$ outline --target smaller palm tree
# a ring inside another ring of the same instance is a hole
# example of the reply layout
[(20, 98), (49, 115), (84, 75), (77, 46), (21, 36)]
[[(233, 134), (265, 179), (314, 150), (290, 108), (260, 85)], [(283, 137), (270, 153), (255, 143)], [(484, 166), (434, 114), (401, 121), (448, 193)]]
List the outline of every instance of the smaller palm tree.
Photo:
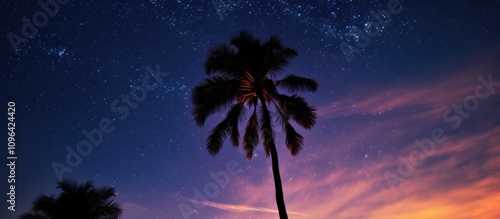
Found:
[(122, 210), (117, 202), (113, 198), (115, 195), (115, 189), (109, 186), (98, 187), (94, 187), (91, 181), (88, 181), (83, 184), (79, 184), (75, 181), (66, 179), (60, 182), (59, 181), (57, 188), (61, 189), (62, 193), (58, 197), (51, 196), (47, 196), (43, 194), (37, 197), (33, 204), (32, 211), (22, 214), (18, 219), (103, 219), (117, 219), (122, 214)]

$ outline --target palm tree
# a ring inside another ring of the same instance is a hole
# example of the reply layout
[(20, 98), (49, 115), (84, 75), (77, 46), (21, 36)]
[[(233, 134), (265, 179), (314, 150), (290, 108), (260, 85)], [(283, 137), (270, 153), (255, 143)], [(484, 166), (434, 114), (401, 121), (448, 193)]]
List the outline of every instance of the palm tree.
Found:
[[(279, 80), (276, 78), (297, 54), (296, 50), (283, 46), (280, 37), (273, 36), (263, 43), (246, 31), (240, 31), (236, 37), (232, 38), (229, 45), (225, 44), (216, 46), (210, 51), (205, 63), (205, 72), (209, 76), (193, 88), (192, 98), (194, 105), (193, 116), (197, 125), (203, 126), (207, 117), (218, 112), (229, 109), (225, 117), (210, 133), (206, 141), (206, 148), (211, 155), (216, 155), (220, 150), (224, 140), (228, 138), (236, 148), (239, 144), (240, 135), (238, 128), (239, 121), (245, 116), (247, 107), (250, 111), (251, 115), (247, 122), (242, 140), (242, 146), (247, 158), (252, 159), (254, 150), (261, 139), (267, 157), (271, 155), (276, 195), (276, 200), (280, 218), (287, 218), (279, 169), (278, 156), (274, 140), (274, 134), (271, 117), (275, 115), (285, 134), (285, 140), (286, 146), (294, 157), (302, 148), (304, 143), (303, 138), (290, 123), (290, 119), (305, 129), (311, 129), (316, 121), (315, 109), (308, 104), (305, 99), (295, 93), (301, 91), (316, 92), (318, 84), (314, 80), (293, 75), (288, 75)], [(286, 95), (279, 92), (278, 88), (291, 92), (293, 95)], [(271, 115), (270, 107), (274, 107), (277, 112)], [(260, 113), (256, 113), (258, 108)]]
[(92, 183), (90, 180), (83, 184), (79, 184), (75, 181), (66, 179), (58, 183), (58, 188), (62, 190), (62, 193), (56, 197), (52, 196), (40, 195), (33, 203), (32, 211), (22, 214), (18, 219), (66, 219), (70, 218), (77, 219), (116, 219), (121, 216), (122, 210), (117, 202), (112, 199), (115, 195), (115, 191), (114, 188), (107, 186), (95, 188)]

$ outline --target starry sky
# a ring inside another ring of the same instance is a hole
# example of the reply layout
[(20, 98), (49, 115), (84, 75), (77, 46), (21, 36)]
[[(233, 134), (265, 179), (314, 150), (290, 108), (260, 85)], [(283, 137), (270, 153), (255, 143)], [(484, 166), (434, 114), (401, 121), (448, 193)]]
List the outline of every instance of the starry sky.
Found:
[[(500, 0), (475, 1), (347, 0), (310, 1), (286, 0), (254, 1), (232, 0), (195, 1), (189, 0), (97, 1), (57, 1), (58, 9), (48, 15), (36, 1), (1, 0), (0, 5), (0, 94), (3, 128), (7, 123), (7, 102), (14, 100), (16, 107), (16, 212), (7, 211), (7, 202), (2, 201), (1, 218), (12, 219), (30, 209), (31, 203), (40, 193), (56, 195), (58, 175), (52, 167), (56, 163), (67, 166), (72, 172), (63, 172), (60, 176), (83, 181), (91, 179), (97, 185), (113, 185), (124, 210), (122, 219), (163, 218), (232, 218), (277, 218), (271, 163), (260, 146), (251, 162), (245, 159), (241, 147), (233, 148), (227, 141), (218, 155), (213, 157), (206, 152), (204, 142), (210, 130), (224, 115), (211, 116), (204, 127), (197, 127), (191, 116), (192, 103), (190, 99), (192, 88), (205, 77), (203, 65), (211, 46), (227, 42), (241, 30), (247, 30), (262, 40), (278, 34), (285, 45), (298, 50), (299, 54), (285, 70), (285, 74), (294, 74), (318, 80), (319, 91), (303, 95), (317, 109), (318, 121), (312, 130), (298, 130), (305, 138), (305, 148), (294, 158), (285, 148), (282, 132), (276, 131), (285, 199), (290, 218), (444, 218), (451, 215), (455, 218), (500, 218), (500, 61)], [(96, 146), (72, 168), (66, 161), (67, 154), (88, 138), (85, 134), (103, 126), (102, 121), (111, 127)], [(1, 165), (1, 194), (8, 193), (8, 167)], [(7, 130), (0, 132), (3, 162), (7, 163)], [(157, 86), (140, 94), (145, 78)], [(210, 175), (229, 175), (227, 182), (219, 182)], [(22, 27), (26, 23), (37, 22), (36, 32)]]

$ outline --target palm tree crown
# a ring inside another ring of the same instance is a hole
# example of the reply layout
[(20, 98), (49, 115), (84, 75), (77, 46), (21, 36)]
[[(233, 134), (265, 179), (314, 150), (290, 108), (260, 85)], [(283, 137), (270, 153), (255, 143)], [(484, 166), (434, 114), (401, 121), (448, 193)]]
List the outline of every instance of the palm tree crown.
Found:
[(246, 126), (242, 144), (248, 159), (252, 158), (253, 152), (259, 141), (259, 128), (263, 138), (263, 144), (266, 154), (269, 155), (269, 138), (273, 137), (272, 127), (265, 123), (270, 123), (271, 116), (262, 110), (259, 121), (257, 110), (260, 101), (262, 106), (272, 104), (277, 110), (277, 116), (283, 130), (286, 134), (286, 145), (292, 155), (298, 154), (303, 145), (303, 138), (290, 123), (290, 118), (303, 128), (311, 129), (316, 121), (315, 109), (308, 105), (305, 99), (297, 94), (287, 95), (278, 92), (277, 87), (293, 93), (300, 91), (317, 91), (318, 83), (314, 80), (293, 75), (288, 75), (279, 80), (275, 79), (289, 63), (289, 60), (297, 56), (297, 51), (293, 49), (284, 47), (279, 37), (273, 36), (267, 42), (262, 43), (246, 31), (241, 31), (239, 35), (231, 40), (231, 45), (222, 45), (216, 46), (211, 50), (205, 63), (205, 71), (210, 77), (204, 80), (194, 88), (192, 98), (194, 105), (193, 117), (198, 126), (204, 125), (206, 118), (212, 114), (219, 112), (225, 109), (230, 108), (225, 119), (212, 130), (206, 142), (208, 152), (213, 155), (218, 154), (224, 140), (229, 138), (234, 146), (239, 146), (239, 138), (238, 123), (245, 114), (245, 104), (252, 112)]
[[(242, 146), (247, 158), (251, 159), (257, 145), (262, 142), (266, 155), (271, 155), (277, 202), (280, 218), (287, 218), (280, 177), (277, 152), (274, 140), (274, 133), (272, 125), (272, 117), (268, 107), (273, 107), (277, 110), (276, 117), (285, 133), (285, 144), (293, 156), (298, 155), (304, 144), (303, 136), (296, 131), (290, 122), (291, 120), (306, 129), (311, 129), (316, 121), (315, 109), (308, 104), (305, 99), (295, 93), (302, 91), (316, 92), (318, 85), (316, 81), (294, 75), (288, 75), (280, 79), (276, 79), (293, 58), (297, 55), (297, 51), (283, 46), (279, 37), (273, 36), (263, 43), (245, 31), (240, 31), (239, 35), (230, 40), (230, 45), (218, 45), (211, 50), (205, 63), (205, 72), (209, 77), (205, 79), (193, 89), (192, 99), (194, 104), (193, 116), (197, 125), (202, 126), (210, 115), (229, 109), (225, 117), (210, 133), (206, 141), (206, 148), (211, 155), (216, 155), (220, 150), (225, 139), (229, 138), (235, 147), (239, 145), (240, 134), (238, 129), (239, 121), (243, 119), (248, 109), (251, 115), (247, 122), (242, 140)], [(292, 95), (286, 95), (279, 92), (278, 88), (292, 93)]]
[(23, 219), (66, 219), (70, 218), (77, 219), (116, 219), (121, 215), (122, 211), (117, 202), (112, 199), (115, 195), (115, 191), (114, 188), (107, 186), (95, 188), (92, 183), (90, 180), (83, 184), (79, 184), (72, 180), (66, 179), (58, 183), (58, 188), (62, 190), (61, 194), (57, 197), (44, 195), (40, 195), (33, 203), (32, 211), (23, 214), (18, 218)]

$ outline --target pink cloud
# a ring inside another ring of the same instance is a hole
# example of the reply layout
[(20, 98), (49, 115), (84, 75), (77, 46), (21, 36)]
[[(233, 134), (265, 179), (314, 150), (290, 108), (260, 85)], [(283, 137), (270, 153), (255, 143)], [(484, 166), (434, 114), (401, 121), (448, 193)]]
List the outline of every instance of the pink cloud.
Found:
[[(467, 62), (465, 67), (461, 69), (456, 69), (456, 63), (462, 60), (453, 59), (439, 67), (430, 70), (422, 75), (441, 75), (445, 72), (444, 76), (427, 80), (406, 78), (399, 84), (389, 87), (371, 84), (366, 84), (362, 85), (363, 89), (351, 95), (347, 98), (332, 102), (330, 104), (319, 106), (317, 111), (319, 118), (326, 119), (343, 117), (353, 115), (384, 115), (402, 111), (407, 113), (408, 119), (416, 120), (429, 117), (440, 118), (445, 111), (456, 103), (462, 103), (467, 96), (474, 95), (476, 86), (480, 84), (477, 78), (480, 76), (486, 77), (491, 73), (495, 81), (499, 81), (498, 77), (500, 69), (492, 59), (498, 56), (498, 50), (492, 50)], [(500, 93), (500, 89), (496, 89), (495, 93)]]
[[(500, 70), (492, 60), (494, 56), (489, 53), (474, 60), (465, 62), (465, 67), (455, 71), (456, 59), (430, 71), (424, 75), (448, 75), (428, 81), (421, 80), (404, 82), (392, 88), (383, 88), (366, 84), (366, 93), (360, 93), (318, 108), (318, 126), (311, 132), (303, 132), (307, 147), (296, 157), (291, 157), (283, 147), (279, 147), (282, 180), (288, 212), (294, 212), (293, 218), (338, 218), (342, 219), (361, 218), (447, 218), (451, 215), (455, 218), (500, 218), (500, 210), (496, 207), (500, 199), (500, 128), (497, 124), (487, 128), (474, 125), (487, 123), (498, 115), (498, 110), (478, 110), (475, 124), (447, 133), (448, 139), (443, 144), (437, 144), (434, 152), (425, 158), (423, 164), (415, 167), (415, 172), (392, 190), (383, 175), (387, 171), (397, 172), (399, 164), (398, 155), (406, 157), (415, 149), (414, 140), (429, 137), (432, 130), (443, 123), (442, 114), (454, 104), (463, 102), (464, 98), (475, 93), (475, 89), (478, 84), (477, 76), (493, 74), (493, 78), (498, 82)], [(276, 218), (273, 178), (270, 169), (259, 169), (265, 181), (256, 181), (243, 175), (231, 182), (239, 189), (225, 197), (224, 204), (216, 200), (205, 204), (220, 210), (217, 218)], [(385, 151), (376, 157), (372, 152), (369, 159), (353, 158), (351, 154), (362, 153), (369, 145)], [(492, 99), (497, 98), (492, 96), (482, 107), (490, 107)], [(339, 122), (340, 118), (347, 119), (333, 125), (332, 118)], [(268, 157), (265, 162), (270, 166), (270, 161)], [(345, 125), (339, 130), (333, 129)], [(282, 145), (282, 139), (276, 143)]]
[[(373, 165), (365, 166), (355, 162), (348, 168), (340, 168), (330, 172), (326, 175), (311, 176), (285, 165), (282, 172), (295, 180), (283, 180), (287, 209), (291, 212), (301, 212), (292, 218), (415, 218), (445, 218), (452, 215), (456, 218), (496, 218), (500, 217), (500, 211), (496, 205), (500, 199), (500, 188), (497, 186), (500, 180), (500, 126), (486, 133), (482, 133), (471, 136), (460, 136), (452, 137), (440, 146), (428, 159), (436, 157), (444, 157), (428, 165), (417, 166), (415, 173), (407, 179), (394, 191), (388, 186), (382, 173), (393, 168), (398, 165), (397, 158), (388, 156), (378, 159)], [(243, 213), (228, 209), (228, 207), (239, 208), (243, 206), (261, 206), (266, 210), (276, 209), (274, 199), (274, 188), (271, 174), (264, 176), (270, 178), (263, 184), (256, 184), (242, 178), (237, 182), (242, 189), (233, 194), (234, 203), (240, 203), (234, 206), (216, 204), (224, 218), (270, 218), (273, 216), (247, 211)], [(312, 166), (317, 169), (326, 168), (311, 160), (308, 166)], [(492, 155), (482, 160), (475, 160), (483, 154)], [(412, 148), (408, 148), (400, 152), (406, 155)], [(464, 161), (471, 161), (470, 165), (459, 165)], [(474, 174), (482, 171), (486, 174)], [(357, 171), (364, 168), (363, 172)], [(370, 173), (369, 177), (364, 173)]]
[[(268, 213), (275, 216), (278, 215), (278, 210), (275, 208), (255, 207), (253, 206), (243, 205), (225, 204), (207, 201), (206, 202), (202, 202), (194, 200), (190, 200), (191, 202), (200, 204), (227, 211), (236, 212), (240, 213), (241, 214), (249, 212), (253, 212)], [(304, 216), (308, 217), (308, 215), (302, 213), (291, 211), (286, 212), (290, 215), (297, 215)]]

